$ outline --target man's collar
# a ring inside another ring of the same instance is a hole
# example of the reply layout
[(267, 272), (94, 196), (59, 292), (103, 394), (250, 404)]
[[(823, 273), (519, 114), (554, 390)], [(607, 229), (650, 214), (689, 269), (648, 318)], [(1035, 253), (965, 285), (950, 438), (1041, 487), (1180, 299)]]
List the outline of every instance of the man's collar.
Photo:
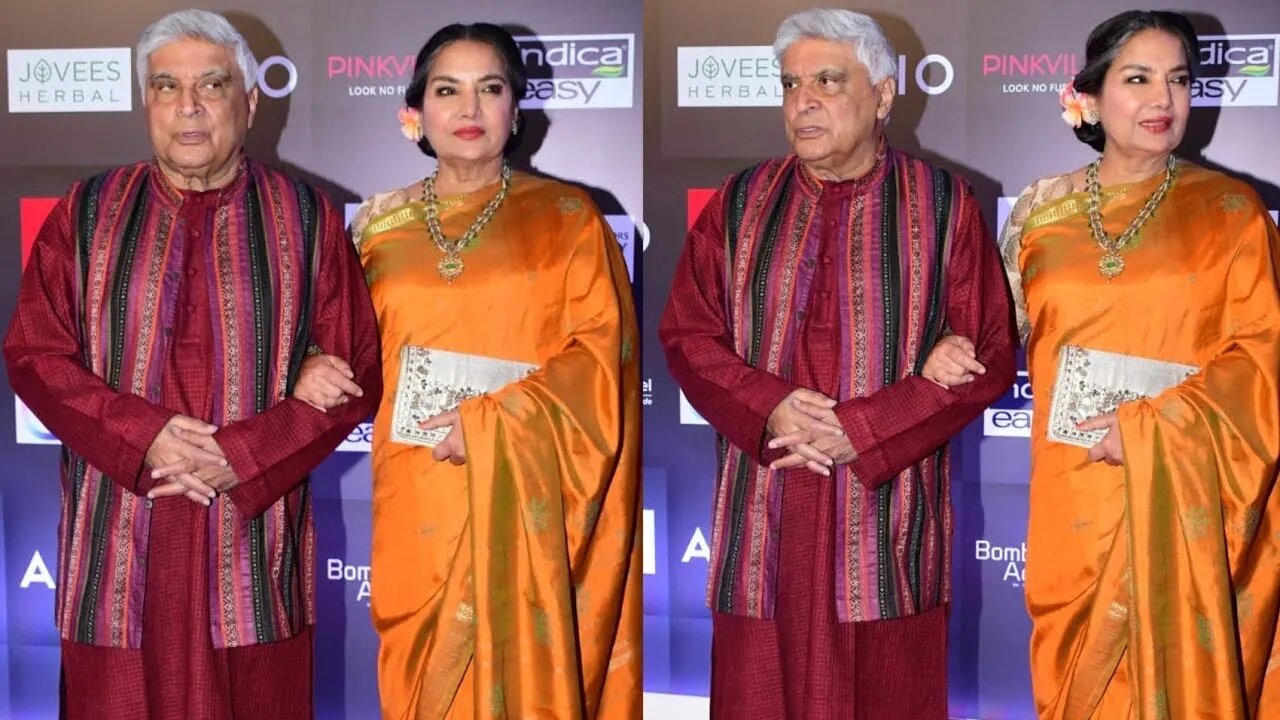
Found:
[[(151, 183), (157, 197), (171, 206), (180, 207), (190, 194), (199, 194), (199, 191), (189, 191), (174, 184), (163, 171), (157, 160), (153, 158), (150, 163), (151, 167)], [(215, 201), (218, 205), (224, 204), (238, 197), (247, 185), (248, 175), (248, 158), (242, 151), (238, 156), (236, 172), (231, 182), (221, 187), (206, 192), (216, 194)]]
[(801, 188), (809, 195), (816, 198), (826, 192), (838, 192), (842, 194), (859, 192), (873, 185), (877, 185), (883, 180), (892, 152), (885, 139), (882, 135), (878, 143), (874, 162), (869, 170), (858, 177), (840, 181), (820, 179), (802, 160), (796, 159), (796, 177)]

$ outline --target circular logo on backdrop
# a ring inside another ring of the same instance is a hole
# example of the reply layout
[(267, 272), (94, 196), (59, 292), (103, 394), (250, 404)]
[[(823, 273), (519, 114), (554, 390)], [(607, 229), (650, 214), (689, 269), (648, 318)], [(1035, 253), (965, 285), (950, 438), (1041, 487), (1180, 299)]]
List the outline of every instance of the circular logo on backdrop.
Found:
[[(289, 58), (282, 56), (270, 56), (259, 64), (257, 76), (257, 84), (260, 92), (268, 97), (279, 99), (288, 96), (296, 89), (299, 78), (297, 68)], [(280, 73), (272, 73), (273, 78), (268, 80), (268, 72), (276, 67), (284, 69), (284, 81), (280, 81)]]
[[(915, 80), (918, 88), (923, 92), (929, 95), (938, 95), (947, 91), (953, 84), (955, 77), (954, 67), (948, 58), (940, 54), (928, 54), (917, 63), (915, 70)], [(932, 66), (937, 66), (941, 72), (941, 78), (932, 82), (926, 79), (926, 72)]]

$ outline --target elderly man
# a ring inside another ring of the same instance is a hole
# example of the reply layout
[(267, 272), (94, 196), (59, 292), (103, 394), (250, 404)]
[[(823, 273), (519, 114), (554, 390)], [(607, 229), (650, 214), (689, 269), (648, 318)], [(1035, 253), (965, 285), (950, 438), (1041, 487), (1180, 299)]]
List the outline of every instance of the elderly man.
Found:
[[(867, 16), (843, 10), (811, 10), (787, 18), (773, 47), (780, 61), (785, 127), (794, 154), (761, 163), (726, 180), (689, 233), (659, 330), (673, 377), (720, 437), (708, 602), (713, 611), (712, 716), (719, 718), (886, 718), (919, 720), (946, 717), (946, 650), (951, 532), (948, 440), (1011, 385), (1015, 342), (1005, 278), (970, 188), (962, 179), (887, 146), (882, 132), (897, 90), (895, 55), (878, 25)], [(919, 376), (931, 354), (951, 333), (974, 339), (974, 358), (961, 370), (971, 381), (950, 391)]]
[[(244, 40), (221, 15), (191, 9), (165, 17), (143, 33), (136, 52), (154, 158), (74, 183), (39, 233), (3, 349), (13, 389), (64, 443), (56, 620), (62, 636), (64, 718), (311, 718), (314, 536), (307, 474), (371, 411), (380, 394), (377, 322), (340, 215), (318, 191), (242, 155), (242, 144), (257, 107), (256, 63)], [(308, 351), (336, 355), (349, 361), (354, 399), (327, 414), (289, 396)]]

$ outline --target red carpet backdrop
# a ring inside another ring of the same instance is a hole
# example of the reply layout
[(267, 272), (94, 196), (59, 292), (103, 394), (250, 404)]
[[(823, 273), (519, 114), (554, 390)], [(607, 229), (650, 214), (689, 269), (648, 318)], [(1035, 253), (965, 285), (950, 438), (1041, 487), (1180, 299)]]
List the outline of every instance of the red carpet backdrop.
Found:
[[(525, 107), (525, 134), (515, 165), (586, 187), (609, 219), (630, 260), (639, 256), (635, 229), (642, 201), (641, 8), (638, 0), (548, 0), (526, 4), (486, 0), (348, 2), (343, 0), (289, 0), (237, 5), (215, 0), (201, 7), (225, 13), (246, 38), (261, 64), (259, 114), (248, 139), (249, 152), (312, 181), (353, 212), (362, 197), (413, 182), (431, 171), (430, 161), (401, 136), (396, 114), (418, 50), (434, 30), (452, 21), (501, 23), (518, 36), (531, 81)], [(159, 0), (75, 3), (4, 0), (0, 30), (5, 98), (0, 119), (0, 315), (6, 325), (13, 309), (22, 261), (53, 201), (75, 179), (150, 155), (132, 51), (142, 29), (167, 13), (190, 5)], [(0, 685), (0, 717), (20, 720), (57, 717), (58, 641), (53, 619), (58, 493), (56, 440), (13, 398), (5, 382), (0, 403), (15, 410), (0, 412)], [(312, 476), (318, 538), (317, 575), (316, 707), (320, 718), (377, 718), (375, 674), (376, 640), (368, 619), (370, 485), (367, 424)]]
[[(645, 3), (644, 182), (649, 241), (644, 252), (645, 416), (646, 626), (646, 689), (665, 696), (649, 698), (650, 708), (671, 708), (663, 717), (705, 717), (711, 624), (704, 602), (715, 455), (713, 433), (685, 402), (666, 370), (655, 330), (687, 228), (724, 177), (767, 156), (785, 153), (778, 70), (770, 51), (776, 28), (787, 15), (810, 6), (793, 0), (759, 0), (730, 4), (715, 0), (652, 0)], [(897, 146), (961, 173), (970, 180), (983, 204), (992, 240), (1020, 191), (1035, 179), (1081, 166), (1094, 157), (1061, 120), (1057, 93), (1083, 63), (1085, 39), (1094, 25), (1131, 6), (1112, 0), (1085, 3), (900, 0), (876, 0), (848, 6), (879, 19), (899, 55), (898, 95), (887, 133)], [(1029, 627), (1022, 592), (1029, 464), (1030, 389), (1023, 372), (1004, 397), (961, 435), (956, 445), (953, 500), (956, 516), (950, 676), (951, 715), (958, 718), (1023, 719), (1034, 717), (1027, 665)], [(1190, 13), (1199, 35), (1203, 78), (1194, 86), (1194, 110), (1182, 157), (1226, 169), (1251, 181), (1272, 210), (1280, 208), (1280, 162), (1277, 54), (1280, 37), (1280, 3), (1251, 0), (1203, 1), (1171, 8)]]

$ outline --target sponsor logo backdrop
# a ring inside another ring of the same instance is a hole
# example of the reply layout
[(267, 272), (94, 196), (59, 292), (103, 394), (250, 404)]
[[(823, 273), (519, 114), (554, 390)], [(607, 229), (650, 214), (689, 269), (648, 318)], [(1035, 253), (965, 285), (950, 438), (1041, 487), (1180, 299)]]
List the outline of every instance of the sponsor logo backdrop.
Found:
[[(640, 248), (642, 149), (641, 122), (642, 12), (639, 0), (552, 0), (523, 8), (495, 0), (355, 3), (332, 0), (280, 0), (248, 13), (222, 0), (202, 5), (225, 13), (249, 41), (260, 62), (258, 118), (247, 140), (250, 153), (313, 181), (351, 213), (364, 196), (408, 184), (431, 171), (431, 161), (400, 136), (396, 112), (417, 51), (433, 30), (454, 20), (504, 23), (517, 36), (531, 79), (526, 108), (525, 136), (515, 164), (587, 187), (615, 230), (632, 267)], [(16, 0), (8, 3), (0, 31), (6, 103), (0, 107), (0, 253), (0, 323), (7, 328), (23, 264), (43, 220), (72, 180), (150, 155), (132, 49), (141, 30), (163, 14), (189, 5), (165, 0), (143, 0), (126, 5), (87, 4), (71, 15), (56, 3)], [(0, 381), (0, 417), (0, 707), (0, 718), (55, 718), (59, 651), (52, 610), (56, 565), (58, 442)], [(376, 639), (368, 619), (370, 483), (367, 425), (357, 429), (313, 477), (318, 540), (316, 573), (319, 613), (316, 648), (316, 705), (320, 718), (377, 718)]]
[[(777, 66), (770, 50), (776, 27), (787, 15), (810, 5), (796, 0), (755, 0), (739, 10), (711, 0), (655, 0), (645, 3), (645, 200), (650, 232), (644, 252), (645, 408), (646, 628), (646, 689), (663, 697), (650, 697), (650, 707), (669, 708), (669, 717), (705, 717), (708, 686), (710, 622), (704, 602), (714, 465), (714, 435), (668, 377), (655, 330), (686, 230), (724, 177), (767, 156), (786, 153)], [(1084, 42), (1092, 26), (1129, 6), (1116, 0), (1085, 4), (867, 0), (854, 6), (880, 19), (897, 51), (899, 92), (888, 129), (891, 142), (964, 174), (978, 191), (993, 238), (1020, 191), (1034, 179), (1078, 167), (1093, 157), (1059, 119), (1058, 91), (1082, 65)], [(950, 681), (951, 713), (956, 718), (1034, 718), (1027, 666), (1028, 623), (1022, 595), (1031, 391), (1024, 371), (1007, 393), (960, 435), (955, 445), (956, 481), (952, 501), (956, 511)], [(1181, 3), (1203, 36), (1198, 56), (1205, 71), (1193, 89), (1196, 103), (1183, 156), (1214, 166), (1223, 166), (1251, 180), (1271, 209), (1280, 208), (1280, 149), (1271, 139), (1280, 123), (1277, 105), (1277, 35), (1280, 31), (1280, 5), (1238, 0)]]

